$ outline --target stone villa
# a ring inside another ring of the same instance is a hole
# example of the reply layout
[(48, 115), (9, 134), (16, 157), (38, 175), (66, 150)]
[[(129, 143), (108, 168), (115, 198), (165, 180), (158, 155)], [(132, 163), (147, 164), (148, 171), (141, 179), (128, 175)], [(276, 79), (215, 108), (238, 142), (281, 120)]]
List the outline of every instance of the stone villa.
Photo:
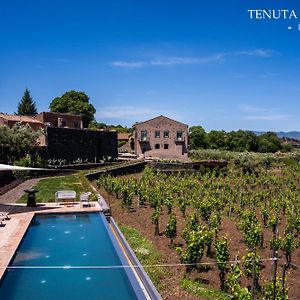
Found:
[(82, 116), (68, 113), (48, 112), (42, 112), (34, 116), (24, 116), (0, 113), (0, 125), (5, 126), (12, 127), (17, 123), (28, 124), (35, 130), (41, 130), (41, 134), (38, 139), (39, 152), (44, 158), (59, 159), (65, 160), (69, 162), (79, 159), (95, 162), (95, 161), (106, 157), (117, 158), (118, 154), (117, 146), (118, 144), (116, 131), (106, 130), (90, 130), (83, 127)]
[(42, 112), (33, 117), (9, 114), (0, 113), (0, 125), (5, 125), (9, 127), (13, 127), (18, 122), (30, 125), (34, 130), (41, 129), (47, 127), (70, 128), (78, 129), (82, 129), (83, 127), (82, 121), (82, 117), (78, 115), (68, 113), (48, 112)]
[(143, 122), (134, 124), (135, 149), (135, 153), (138, 157), (166, 159), (173, 160), (188, 161), (188, 125), (171, 119), (162, 115)]
[(64, 128), (82, 129), (83, 127), (82, 117), (79, 115), (69, 113), (49, 112), (42, 112), (35, 116), (35, 119), (41, 121), (46, 126)]

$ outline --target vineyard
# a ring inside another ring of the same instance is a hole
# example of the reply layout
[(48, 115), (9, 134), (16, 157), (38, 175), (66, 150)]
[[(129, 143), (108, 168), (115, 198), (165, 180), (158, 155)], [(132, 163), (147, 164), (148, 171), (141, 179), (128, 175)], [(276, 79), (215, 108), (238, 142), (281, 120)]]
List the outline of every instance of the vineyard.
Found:
[[(260, 172), (246, 173), (236, 168), (230, 168), (222, 170), (204, 170), (190, 174), (180, 173), (169, 175), (148, 168), (142, 173), (137, 175), (118, 177), (103, 175), (96, 183), (110, 203), (113, 215), (119, 222), (135, 227), (147, 238), (152, 241), (154, 245), (162, 255), (169, 275), (165, 282), (166, 287), (160, 286), (160, 291), (164, 299), (283, 299), (299, 299), (300, 291), (300, 197), (300, 169), (294, 165), (277, 170), (260, 170)], [(222, 291), (219, 298), (209, 297), (196, 298), (194, 288), (186, 288), (187, 283), (201, 283), (201, 287)]]

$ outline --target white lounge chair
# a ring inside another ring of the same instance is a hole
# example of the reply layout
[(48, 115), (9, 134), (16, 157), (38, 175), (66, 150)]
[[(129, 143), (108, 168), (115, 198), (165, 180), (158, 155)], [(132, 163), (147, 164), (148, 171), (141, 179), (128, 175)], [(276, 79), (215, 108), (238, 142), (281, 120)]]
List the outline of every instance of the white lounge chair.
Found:
[(55, 194), (55, 198), (56, 202), (75, 202), (76, 198), (76, 192), (74, 191), (68, 190), (64, 190), (66, 191), (57, 191)]
[(85, 193), (81, 193), (80, 196), (80, 206), (82, 207), (86, 206), (85, 205), (89, 207), (90, 206), (89, 202), (89, 198), (91, 194), (91, 192), (83, 192)]
[(5, 218), (6, 217), (0, 216), (0, 227), (6, 226), (5, 225), (3, 222), (5, 219)]
[(4, 220), (10, 220), (11, 219), (8, 212), (0, 212), (0, 217), (4, 218)]

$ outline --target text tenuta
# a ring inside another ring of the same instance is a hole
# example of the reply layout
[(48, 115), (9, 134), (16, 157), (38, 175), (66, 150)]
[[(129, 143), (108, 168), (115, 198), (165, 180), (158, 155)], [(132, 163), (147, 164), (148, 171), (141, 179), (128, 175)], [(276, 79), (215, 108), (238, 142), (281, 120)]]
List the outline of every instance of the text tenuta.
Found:
[(249, 10), (248, 11), (250, 20), (251, 19), (275, 19), (273, 20), (282, 19), (299, 19), (295, 10), (267, 10), (255, 9), (251, 9)]

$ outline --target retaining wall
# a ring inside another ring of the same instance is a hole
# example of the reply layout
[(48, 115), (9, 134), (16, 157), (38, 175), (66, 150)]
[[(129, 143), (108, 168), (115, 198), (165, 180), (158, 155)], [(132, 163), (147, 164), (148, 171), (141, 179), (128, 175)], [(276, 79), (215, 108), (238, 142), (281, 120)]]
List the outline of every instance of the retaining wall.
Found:
[(138, 173), (142, 172), (147, 164), (148, 163), (144, 161), (141, 161), (137, 162), (128, 164), (126, 163), (118, 165), (118, 166), (107, 169), (97, 171), (97, 172), (90, 173), (85, 175), (87, 179), (92, 180), (97, 180), (101, 175), (108, 174), (115, 176), (117, 176), (129, 174)]

